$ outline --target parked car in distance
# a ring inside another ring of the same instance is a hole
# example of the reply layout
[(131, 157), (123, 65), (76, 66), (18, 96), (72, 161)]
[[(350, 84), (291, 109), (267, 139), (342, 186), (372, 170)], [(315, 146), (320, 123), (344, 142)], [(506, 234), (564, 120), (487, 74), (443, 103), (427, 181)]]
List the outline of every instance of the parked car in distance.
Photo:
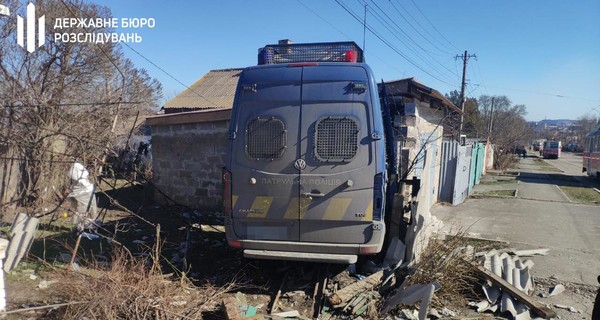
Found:
[(545, 141), (543, 147), (542, 154), (543, 158), (547, 159), (550, 158), (558, 159), (560, 157), (561, 153), (562, 146), (561, 141)]
[(513, 153), (518, 155), (521, 157), (525, 157), (527, 156), (527, 152), (525, 146), (523, 145), (515, 145), (517, 146), (513, 146), (512, 151), (513, 149)]

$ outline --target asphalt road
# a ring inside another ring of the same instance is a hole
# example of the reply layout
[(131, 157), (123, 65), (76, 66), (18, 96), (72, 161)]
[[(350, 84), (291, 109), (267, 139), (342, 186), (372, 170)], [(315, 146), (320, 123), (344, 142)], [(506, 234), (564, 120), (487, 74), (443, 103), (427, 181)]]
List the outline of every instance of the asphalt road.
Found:
[(546, 161), (550, 164), (554, 166), (562, 171), (567, 175), (578, 176), (585, 176), (586, 174), (582, 172), (583, 160), (581, 154), (579, 154), (568, 152), (562, 152), (560, 159), (547, 159)]
[(535, 264), (532, 270), (534, 276), (547, 278), (553, 276), (563, 281), (593, 285), (597, 285), (596, 277), (600, 274), (600, 206), (584, 205), (572, 203), (557, 186), (564, 184), (571, 184), (581, 179), (587, 181), (581, 174), (581, 157), (571, 154), (566, 154), (560, 159), (546, 161), (563, 171), (564, 175), (576, 177), (562, 180), (549, 175), (547, 170), (542, 170), (533, 158), (522, 159), (520, 165), (521, 174), (518, 178), (519, 184), (497, 185), (477, 185), (475, 191), (499, 189), (518, 189), (517, 198), (497, 198), (469, 199), (458, 207), (437, 205), (432, 208), (432, 213), (444, 222), (445, 232), (465, 231), (472, 236), (488, 239), (509, 241), (516, 249), (550, 248), (550, 255), (531, 258)]

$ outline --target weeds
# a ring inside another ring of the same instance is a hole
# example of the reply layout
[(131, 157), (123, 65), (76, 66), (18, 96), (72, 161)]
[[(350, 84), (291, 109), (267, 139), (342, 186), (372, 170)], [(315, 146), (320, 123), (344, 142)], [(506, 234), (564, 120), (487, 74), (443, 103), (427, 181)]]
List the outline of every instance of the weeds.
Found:
[(517, 191), (513, 189), (514, 190), (494, 190), (481, 192), (477, 192), (473, 193), (471, 197), (474, 198), (485, 198), (489, 197), (494, 198), (504, 198), (515, 197)]
[(482, 185), (496, 185), (513, 184), (517, 184), (518, 182), (518, 180), (514, 179), (506, 179), (502, 180), (493, 180), (483, 181), (483, 180), (479, 183)]
[(202, 312), (215, 309), (224, 293), (232, 290), (235, 284), (231, 283), (224, 287), (216, 287), (210, 284), (206, 284), (200, 287), (194, 287), (184, 274), (178, 281), (170, 281), (167, 275), (160, 274), (160, 268), (150, 268), (143, 260), (130, 258), (129, 254), (122, 250), (116, 249), (112, 256), (110, 266), (106, 267), (99, 265), (92, 269), (81, 269), (80, 273), (65, 269), (57, 272), (56, 276), (58, 281), (53, 290), (56, 297), (66, 301), (77, 301), (86, 303), (70, 305), (61, 309), (56, 316), (63, 319), (193, 319), (202, 317)]
[(480, 281), (476, 276), (475, 270), (471, 262), (474, 258), (465, 255), (464, 250), (469, 243), (467, 238), (460, 236), (449, 237), (447, 240), (432, 239), (428, 246), (422, 254), (418, 264), (414, 266), (417, 270), (409, 279), (409, 284), (424, 284), (436, 281), (441, 285), (441, 289), (435, 294), (433, 302), (434, 306), (442, 306), (450, 304), (459, 305), (464, 305), (466, 302), (466, 297), (473, 297), (477, 296), (475, 290), (476, 284)]

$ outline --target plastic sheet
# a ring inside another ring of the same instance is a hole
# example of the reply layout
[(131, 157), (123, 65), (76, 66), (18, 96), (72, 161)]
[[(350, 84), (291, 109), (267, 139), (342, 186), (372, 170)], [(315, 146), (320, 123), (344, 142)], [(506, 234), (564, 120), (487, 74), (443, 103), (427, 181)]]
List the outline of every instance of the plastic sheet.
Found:
[(73, 216), (73, 222), (80, 232), (93, 226), (93, 221), (97, 216), (97, 207), (95, 193), (95, 185), (88, 180), (89, 173), (83, 165), (77, 162), (75, 162), (69, 171), (68, 176), (73, 184), (72, 190), (68, 197), (74, 205), (76, 213)]

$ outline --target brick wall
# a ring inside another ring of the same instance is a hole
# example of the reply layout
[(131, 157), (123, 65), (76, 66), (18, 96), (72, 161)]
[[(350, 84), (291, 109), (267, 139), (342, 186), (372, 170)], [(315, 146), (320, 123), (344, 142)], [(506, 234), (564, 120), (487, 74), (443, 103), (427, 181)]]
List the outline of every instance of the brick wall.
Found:
[[(221, 171), (225, 161), (230, 113), (229, 109), (192, 112), (178, 114), (149, 117), (146, 122), (152, 127), (152, 148), (153, 182), (158, 189), (172, 199), (181, 204), (204, 211), (220, 211), (222, 198), (221, 181)], [(154, 199), (159, 202), (165, 202), (165, 198), (156, 190)]]

